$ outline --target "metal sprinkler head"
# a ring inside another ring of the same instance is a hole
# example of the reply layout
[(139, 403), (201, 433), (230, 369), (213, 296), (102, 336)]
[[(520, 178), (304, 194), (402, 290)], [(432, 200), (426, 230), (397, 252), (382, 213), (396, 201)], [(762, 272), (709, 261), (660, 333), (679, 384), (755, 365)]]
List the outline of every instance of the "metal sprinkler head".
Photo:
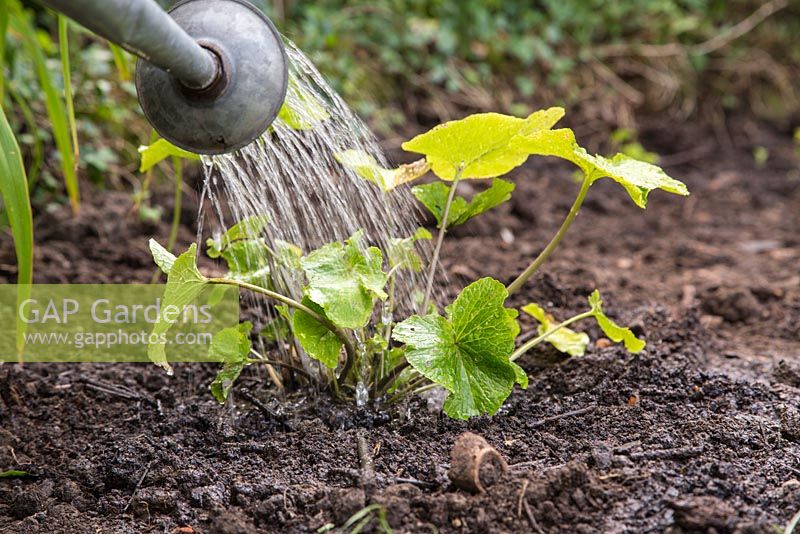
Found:
[[(271, 21), (252, 5), (242, 0), (183, 0), (168, 11), (173, 20), (209, 54), (213, 62), (211, 76), (199, 83), (183, 81), (145, 59), (138, 59), (136, 71), (136, 85), (139, 101), (146, 117), (160, 135), (177, 146), (192, 152), (204, 154), (221, 154), (241, 148), (259, 137), (276, 118), (285, 98), (288, 79), (287, 58), (281, 38)], [(163, 47), (170, 47), (170, 42), (164, 42)]]

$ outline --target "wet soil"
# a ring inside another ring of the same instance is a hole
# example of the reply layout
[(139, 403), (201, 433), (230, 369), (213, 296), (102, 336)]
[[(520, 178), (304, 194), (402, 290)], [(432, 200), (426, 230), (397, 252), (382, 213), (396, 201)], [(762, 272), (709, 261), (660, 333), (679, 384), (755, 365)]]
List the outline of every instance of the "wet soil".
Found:
[[(644, 133), (647, 147), (665, 154), (669, 173), (686, 181), (694, 194), (686, 200), (655, 192), (647, 211), (638, 210), (613, 182), (597, 184), (563, 247), (512, 304), (520, 305), (534, 299), (562, 318), (583, 308), (587, 294), (599, 286), (609, 312), (648, 340), (647, 350), (636, 358), (605, 342), (596, 328), (587, 328), (594, 342), (585, 357), (557, 363), (553, 350), (539, 349), (521, 360), (532, 381), (527, 391), (516, 390), (496, 417), (456, 422), (428, 408), (434, 402), (419, 398), (389, 413), (355, 412), (309, 393), (277, 398), (257, 369), (247, 369), (230, 406), (218, 407), (207, 390), (213, 367), (183, 364), (171, 378), (150, 365), (0, 365), (0, 469), (22, 469), (35, 475), (25, 479), (0, 479), (0, 532), (217, 532), (312, 532), (329, 525), (341, 526), (370, 503), (383, 506), (385, 521), (397, 532), (773, 532), (800, 509), (800, 165), (788, 141), (763, 131), (737, 140), (737, 151), (696, 155), (704, 131), (688, 135), (656, 130)], [(491, 275), (508, 282), (546, 242), (563, 219), (577, 189), (567, 168), (540, 160), (515, 173), (518, 188), (512, 202), (454, 232), (443, 252), (452, 292), (479, 276)], [(127, 194), (96, 193), (77, 220), (62, 211), (41, 215), (37, 227), (37, 282), (148, 282), (154, 270), (145, 243), (153, 233), (163, 238), (167, 229), (135, 222)], [(483, 437), (503, 455), (510, 467), (485, 493), (474, 495), (453, 487), (447, 478), (452, 444), (467, 429)], [(14, 280), (11, 239), (0, 242), (0, 279)], [(192, 202), (187, 202), (181, 238), (185, 244), (194, 239)], [(366, 477), (356, 443), (365, 442), (375, 472)], [(767, 165), (755, 167), (749, 146), (769, 147)], [(379, 530), (379, 514), (374, 512), (366, 531)], [(523, 318), (523, 332), (531, 330), (531, 322)]]

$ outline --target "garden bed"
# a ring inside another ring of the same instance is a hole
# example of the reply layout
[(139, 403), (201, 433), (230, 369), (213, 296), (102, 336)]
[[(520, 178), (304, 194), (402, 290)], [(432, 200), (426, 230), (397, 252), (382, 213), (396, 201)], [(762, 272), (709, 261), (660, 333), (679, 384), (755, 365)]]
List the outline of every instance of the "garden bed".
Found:
[[(370, 503), (384, 504), (389, 522), (398, 532), (600, 531), (726, 531), (773, 532), (800, 509), (800, 183), (791, 145), (762, 132), (746, 142), (769, 147), (770, 159), (757, 169), (748, 149), (695, 159), (703, 132), (685, 135), (655, 130), (644, 135), (649, 147), (687, 163), (665, 168), (688, 184), (693, 196), (680, 200), (658, 192), (645, 213), (614, 191), (614, 183), (600, 183), (609, 193), (590, 196), (563, 246), (509, 306), (537, 301), (564, 318), (585, 308), (585, 298), (596, 286), (602, 289), (608, 310), (649, 342), (645, 352), (634, 358), (619, 347), (593, 343), (586, 356), (559, 364), (555, 350), (538, 349), (519, 361), (532, 379), (528, 391), (516, 390), (496, 417), (453, 421), (418, 399), (383, 412), (361, 412), (306, 393), (277, 400), (258, 369), (247, 369), (234, 392), (235, 408), (219, 407), (207, 390), (216, 368), (200, 364), (178, 366), (173, 379), (152, 365), (0, 365), (0, 469), (21, 468), (35, 477), (0, 482), (0, 532), (266, 532), (313, 531), (330, 523), (339, 526)], [(513, 173), (518, 187), (511, 202), (453, 232), (442, 253), (452, 293), (481, 276), (495, 276), (508, 283), (557, 229), (577, 190), (568, 168), (538, 160)], [(169, 229), (145, 225), (128, 216), (130, 197), (116, 192), (91, 192), (77, 220), (64, 208), (37, 218), (36, 282), (148, 282), (155, 271), (146, 241), (153, 234), (163, 238)], [(502, 453), (512, 468), (484, 494), (474, 496), (452, 487), (447, 477), (452, 443), (466, 429), (483, 436)], [(361, 435), (374, 460), (375, 484), (364, 488), (356, 443)], [(14, 258), (9, 238), (0, 243), (0, 281), (12, 281)], [(184, 245), (194, 239), (195, 203), (187, 202), (181, 236)], [(603, 334), (595, 326), (589, 332), (595, 341)]]

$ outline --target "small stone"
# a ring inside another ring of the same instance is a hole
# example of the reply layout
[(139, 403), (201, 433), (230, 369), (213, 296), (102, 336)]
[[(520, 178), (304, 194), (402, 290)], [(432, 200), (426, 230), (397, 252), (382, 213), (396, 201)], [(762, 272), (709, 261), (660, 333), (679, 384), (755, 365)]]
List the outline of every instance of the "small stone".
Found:
[(600, 350), (610, 347), (613, 343), (609, 339), (605, 338), (598, 338), (595, 343), (595, 347)]

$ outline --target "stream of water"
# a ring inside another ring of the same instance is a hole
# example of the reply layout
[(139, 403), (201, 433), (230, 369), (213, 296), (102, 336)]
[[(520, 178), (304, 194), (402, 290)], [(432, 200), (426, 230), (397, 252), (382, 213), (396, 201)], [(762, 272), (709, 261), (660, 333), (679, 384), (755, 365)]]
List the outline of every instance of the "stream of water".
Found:
[[(385, 250), (390, 238), (411, 236), (419, 223), (420, 213), (415, 200), (406, 186), (387, 194), (337, 162), (334, 155), (345, 150), (354, 149), (370, 154), (381, 164), (387, 165), (386, 158), (369, 129), (349, 108), (323, 78), (310, 60), (287, 39), (286, 48), (289, 61), (289, 89), (286, 102), (300, 120), (313, 125), (310, 129), (294, 129), (280, 116), (260, 139), (235, 153), (203, 158), (206, 176), (201, 214), (201, 237), (205, 220), (214, 232), (219, 232), (248, 217), (266, 214), (270, 220), (263, 236), (270, 247), (280, 240), (299, 246), (305, 254), (330, 241), (342, 241), (360, 229), (365, 231), (366, 241)], [(270, 266), (271, 281), (277, 289), (298, 299), (302, 296), (302, 279), (297, 273), (283, 269), (273, 262)], [(418, 274), (402, 271), (397, 280), (397, 298), (401, 308), (409, 309)], [(429, 250), (422, 249), (422, 258), (429, 258)]]

